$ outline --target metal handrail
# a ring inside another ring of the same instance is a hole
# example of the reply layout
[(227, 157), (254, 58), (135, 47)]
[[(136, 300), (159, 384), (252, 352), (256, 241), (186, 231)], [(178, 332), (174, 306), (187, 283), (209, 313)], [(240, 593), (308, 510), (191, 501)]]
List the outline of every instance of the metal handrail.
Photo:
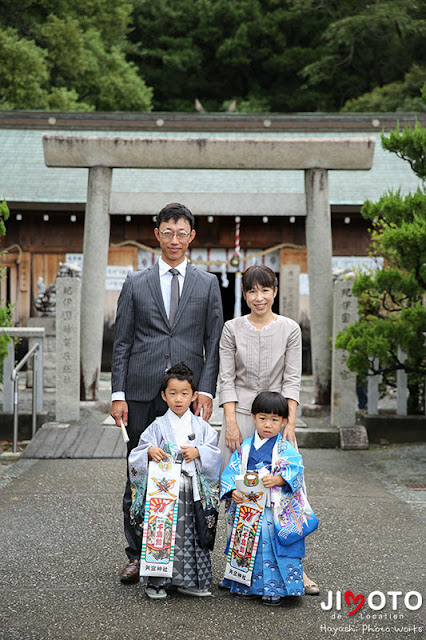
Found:
[[(17, 453), (18, 433), (18, 414), (19, 392), (19, 372), (31, 357), (37, 357), (37, 352), (40, 348), (40, 343), (35, 343), (31, 350), (24, 356), (13, 370), (11, 376), (13, 384), (13, 453)], [(36, 395), (38, 379), (38, 368), (34, 366), (33, 371), (32, 400), (32, 437), (34, 437), (36, 430)]]

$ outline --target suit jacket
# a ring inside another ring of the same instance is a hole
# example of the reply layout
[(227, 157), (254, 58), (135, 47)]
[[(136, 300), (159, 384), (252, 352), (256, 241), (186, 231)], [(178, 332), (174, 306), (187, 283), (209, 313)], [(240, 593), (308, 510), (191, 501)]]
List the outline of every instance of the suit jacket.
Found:
[(198, 390), (215, 394), (218, 373), (219, 341), (223, 323), (222, 304), (218, 280), (214, 275), (197, 269), (188, 263), (178, 310), (171, 327), (167, 316), (161, 291), (158, 263), (145, 270), (128, 274), (119, 297), (116, 318), (112, 365), (112, 391), (125, 391), (126, 400), (141, 401), (150, 401), (157, 395), (169, 360), (172, 365), (182, 361), (194, 372)]
[(301, 331), (299, 325), (291, 319), (284, 316), (278, 316), (272, 326), (262, 331), (255, 331), (246, 326), (244, 317), (238, 317), (225, 323), (220, 342), (220, 381), (219, 404), (231, 401), (236, 401), (236, 411), (250, 415), (253, 401), (260, 391), (275, 391), (299, 403), (299, 392), (301, 377)]

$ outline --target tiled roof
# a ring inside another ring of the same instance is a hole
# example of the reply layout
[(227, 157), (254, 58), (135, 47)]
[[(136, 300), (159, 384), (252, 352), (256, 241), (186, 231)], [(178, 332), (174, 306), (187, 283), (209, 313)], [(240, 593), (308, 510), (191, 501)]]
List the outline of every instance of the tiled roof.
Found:
[[(85, 203), (87, 187), (87, 170), (51, 168), (45, 167), (41, 140), (43, 133), (52, 133), (52, 129), (40, 129), (6, 128), (0, 130), (0, 196), (10, 202), (47, 203)], [(304, 171), (157, 170), (142, 170), (129, 169), (113, 171), (113, 192), (155, 192), (186, 193), (190, 192), (237, 193), (302, 193), (304, 189)], [(407, 163), (400, 160), (393, 154), (383, 150), (377, 132), (374, 162), (372, 171), (330, 171), (329, 193), (331, 205), (360, 205), (367, 199), (376, 200), (387, 190), (401, 188), (402, 193), (415, 190), (422, 184), (415, 176)], [(207, 135), (214, 137), (242, 137), (247, 136), (260, 138), (325, 137), (344, 137), (366, 135), (360, 132), (354, 133), (273, 132), (257, 133), (211, 133), (207, 134), (159, 131), (60, 131), (64, 135), (119, 136), (174, 136), (201, 137)]]

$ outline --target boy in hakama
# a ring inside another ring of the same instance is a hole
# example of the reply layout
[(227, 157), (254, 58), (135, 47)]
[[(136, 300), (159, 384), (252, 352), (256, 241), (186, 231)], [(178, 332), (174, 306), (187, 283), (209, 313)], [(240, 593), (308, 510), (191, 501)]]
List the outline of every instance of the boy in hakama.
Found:
[(141, 435), (138, 446), (129, 454), (129, 470), (133, 499), (130, 516), (139, 533), (143, 532), (148, 466), (150, 459), (158, 463), (169, 457), (174, 462), (181, 460), (181, 470), (172, 577), (141, 575), (140, 583), (145, 586), (145, 594), (152, 599), (167, 598), (167, 589), (175, 586), (180, 593), (201, 597), (209, 596), (212, 577), (209, 548), (202, 544), (196, 524), (195, 502), (201, 502), (203, 509), (217, 514), (219, 507), (219, 477), (221, 454), (217, 444), (217, 432), (200, 417), (191, 413), (189, 407), (197, 396), (194, 377), (190, 369), (181, 363), (169, 369), (163, 379), (162, 396), (169, 408), (165, 415), (156, 419)]

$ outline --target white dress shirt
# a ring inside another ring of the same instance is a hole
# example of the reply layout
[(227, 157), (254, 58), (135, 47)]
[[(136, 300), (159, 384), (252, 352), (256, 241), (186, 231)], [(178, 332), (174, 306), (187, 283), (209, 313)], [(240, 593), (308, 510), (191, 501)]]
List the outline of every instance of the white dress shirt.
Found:
[[(171, 284), (173, 276), (170, 271), (171, 267), (160, 257), (158, 262), (159, 266), (160, 283), (162, 295), (167, 317), (169, 317), (170, 311), (171, 288)], [(182, 290), (186, 273), (187, 261), (185, 257), (184, 261), (175, 267), (178, 272), (179, 291), (180, 297), (182, 294)]]

